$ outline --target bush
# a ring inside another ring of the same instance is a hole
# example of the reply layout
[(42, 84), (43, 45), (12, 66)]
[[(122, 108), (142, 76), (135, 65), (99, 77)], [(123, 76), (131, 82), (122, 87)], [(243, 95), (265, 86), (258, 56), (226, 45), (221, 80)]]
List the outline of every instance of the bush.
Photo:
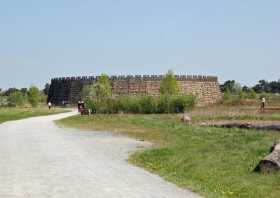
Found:
[(157, 111), (157, 104), (154, 98), (150, 96), (143, 96), (145, 97), (141, 97), (139, 101), (140, 108), (140, 112), (146, 114), (156, 113)]
[(174, 113), (184, 113), (185, 111), (189, 111), (193, 109), (195, 105), (196, 101), (194, 96), (190, 95), (183, 95), (181, 96), (177, 96), (172, 98), (171, 103), (171, 112)]
[(227, 88), (224, 93), (223, 96), (223, 100), (226, 101), (230, 100), (231, 98), (231, 93), (229, 89)]
[(249, 98), (254, 99), (256, 99), (257, 96), (255, 90), (251, 89), (249, 93), (248, 92)]
[(85, 102), (86, 108), (92, 109), (94, 112), (104, 114), (121, 113), (119, 112), (128, 113), (141, 113), (145, 114), (158, 113), (181, 113), (192, 109), (195, 105), (195, 97), (190, 95), (186, 96), (187, 95), (177, 96), (168, 96), (166, 95), (159, 98), (150, 97), (152, 96), (134, 97), (123, 96), (116, 98), (106, 98), (102, 100), (95, 101), (88, 99)]
[(171, 96), (166, 95), (162, 95), (162, 97), (161, 95), (158, 101), (157, 109), (157, 113), (170, 113), (170, 104)]
[(118, 112), (122, 112), (127, 113), (129, 112), (130, 106), (129, 108), (130, 98), (127, 96), (121, 96), (117, 98), (116, 106), (116, 110), (117, 108)]
[(139, 101), (139, 98), (135, 97), (131, 97), (133, 98), (129, 98), (128, 107), (129, 108), (128, 111), (130, 113), (140, 113), (140, 109), (141, 109)]
[(23, 106), (25, 102), (25, 98), (21, 92), (19, 91), (14, 91), (16, 92), (12, 92), (8, 97), (8, 101), (10, 106)]
[(40, 101), (40, 92), (38, 88), (34, 86), (31, 86), (28, 92), (28, 100), (31, 105), (33, 106), (31, 107), (37, 107)]

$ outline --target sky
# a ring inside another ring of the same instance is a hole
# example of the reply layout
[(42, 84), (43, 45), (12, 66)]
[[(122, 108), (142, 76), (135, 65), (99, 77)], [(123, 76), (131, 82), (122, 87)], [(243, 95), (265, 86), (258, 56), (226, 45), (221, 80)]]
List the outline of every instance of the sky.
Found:
[(98, 0), (24, 0), (0, 0), (0, 88), (5, 89), (11, 87), (28, 87), (33, 84), (41, 87), (53, 77), (89, 75), (99, 75), (104, 72), (109, 75), (146, 74), (164, 74), (171, 68), (176, 74), (211, 75), (218, 76), (220, 82), (233, 79), (244, 85), (252, 86), (262, 79), (270, 81), (280, 79), (280, 0), (191, 0)]

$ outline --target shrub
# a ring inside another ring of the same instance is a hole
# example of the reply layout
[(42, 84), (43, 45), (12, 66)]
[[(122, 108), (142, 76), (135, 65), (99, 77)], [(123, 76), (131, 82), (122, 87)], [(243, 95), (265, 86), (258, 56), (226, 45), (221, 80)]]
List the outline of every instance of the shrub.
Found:
[(195, 105), (195, 97), (190, 95), (174, 96), (170, 96), (164, 95), (159, 98), (155, 98), (150, 96), (137, 97), (133, 97), (123, 96), (116, 98), (105, 98), (102, 100), (95, 100), (95, 101), (88, 99), (85, 102), (86, 108), (92, 109), (95, 113), (109, 114), (122, 112), (127, 113), (141, 113), (145, 114), (158, 113), (181, 113), (187, 110), (191, 110)]
[(225, 101), (230, 100), (231, 96), (231, 93), (229, 89), (227, 89), (229, 88), (225, 89), (225, 91), (223, 95), (223, 100)]
[(129, 113), (140, 113), (140, 109), (141, 109), (139, 101), (139, 98), (135, 97), (131, 97), (133, 98), (129, 98), (128, 103)]
[(34, 86), (31, 86), (28, 92), (28, 100), (30, 104), (34, 107), (37, 107), (40, 101), (40, 92), (38, 88)]
[(249, 96), (249, 98), (254, 99), (256, 99), (257, 96), (255, 90), (253, 89), (251, 89), (248, 94)]
[(16, 92), (12, 92), (8, 97), (8, 101), (11, 106), (23, 106), (23, 105), (25, 102), (25, 98), (21, 92), (19, 91), (14, 91)]
[(139, 101), (140, 109), (140, 113), (148, 114), (152, 113), (156, 113), (157, 111), (157, 104), (154, 98), (150, 96), (143, 96), (145, 97), (141, 97)]
[(129, 97), (127, 96), (121, 96), (117, 98), (116, 104), (116, 108), (118, 112), (122, 112), (127, 113), (129, 112)]
[(195, 105), (195, 97), (191, 95), (181, 95), (183, 96), (178, 96), (172, 97), (170, 107), (170, 112), (175, 113), (184, 113), (185, 111), (189, 111), (193, 109)]
[(247, 93), (246, 95), (242, 90), (239, 92), (239, 99), (243, 99), (247, 97)]
[(170, 113), (170, 104), (171, 96), (166, 95), (162, 95), (162, 97), (161, 95), (158, 101), (157, 108), (157, 113)]

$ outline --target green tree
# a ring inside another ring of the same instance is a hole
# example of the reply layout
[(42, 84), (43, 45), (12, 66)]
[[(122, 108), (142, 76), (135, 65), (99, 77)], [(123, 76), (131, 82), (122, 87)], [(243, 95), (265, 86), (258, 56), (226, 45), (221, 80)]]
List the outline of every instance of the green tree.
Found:
[(15, 91), (11, 93), (10, 94), (8, 97), (8, 102), (11, 104), (9, 105), (16, 106), (23, 106), (25, 102), (25, 98), (21, 92), (19, 91)]
[(163, 95), (169, 95), (169, 96), (177, 94), (179, 90), (178, 87), (176, 79), (174, 74), (172, 70), (169, 70), (166, 74), (162, 80), (160, 84), (160, 93)]
[(35, 86), (31, 86), (28, 91), (28, 99), (29, 103), (33, 106), (31, 107), (37, 107), (40, 101), (40, 90)]
[(99, 100), (113, 96), (112, 95), (112, 88), (111, 83), (109, 77), (105, 74), (103, 74), (97, 79), (96, 83), (89, 85), (84, 86), (82, 92), (82, 96), (83, 100), (89, 99), (92, 100)]
[(101, 74), (101, 75), (98, 79), (95, 85), (94, 84), (94, 88), (95, 96), (98, 98), (102, 98), (111, 97), (112, 95), (112, 88), (111, 83), (109, 77), (105, 74)]

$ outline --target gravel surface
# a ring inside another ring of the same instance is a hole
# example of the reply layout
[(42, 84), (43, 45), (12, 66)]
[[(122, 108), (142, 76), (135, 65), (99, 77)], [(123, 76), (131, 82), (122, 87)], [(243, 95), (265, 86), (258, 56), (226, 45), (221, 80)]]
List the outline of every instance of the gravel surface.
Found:
[(138, 142), (132, 139), (119, 136), (115, 136), (109, 133), (93, 132), (84, 132), (74, 129), (66, 129), (57, 127), (52, 121), (76, 114), (72, 112), (62, 114), (31, 118), (23, 120), (7, 122), (0, 125), (0, 198), (67, 198), (178, 198), (198, 198), (199, 196), (187, 190), (183, 190), (157, 176), (131, 165), (126, 162), (129, 154), (139, 148), (149, 145), (143, 142)]

